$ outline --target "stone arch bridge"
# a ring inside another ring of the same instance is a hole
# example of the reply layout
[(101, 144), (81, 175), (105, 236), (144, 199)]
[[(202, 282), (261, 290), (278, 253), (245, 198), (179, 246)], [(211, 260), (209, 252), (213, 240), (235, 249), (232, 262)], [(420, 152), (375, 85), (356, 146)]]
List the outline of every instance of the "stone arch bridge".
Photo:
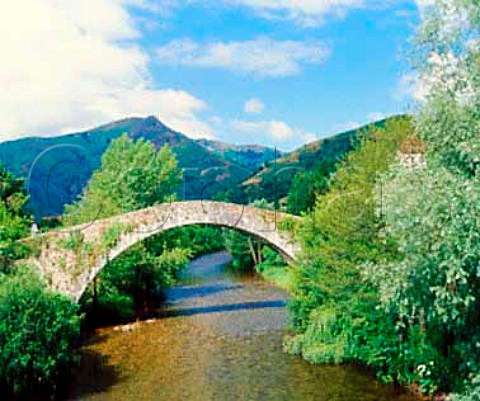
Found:
[(89, 284), (109, 261), (114, 259), (133, 245), (161, 232), (180, 227), (191, 225), (212, 225), (230, 228), (250, 234), (265, 241), (278, 251), (290, 262), (294, 260), (300, 248), (284, 229), (285, 223), (299, 221), (299, 217), (252, 207), (227, 203), (208, 201), (187, 201), (161, 204), (156, 206), (72, 227), (35, 235), (29, 239), (33, 248), (33, 254), (28, 263), (35, 266), (51, 288), (78, 301)]

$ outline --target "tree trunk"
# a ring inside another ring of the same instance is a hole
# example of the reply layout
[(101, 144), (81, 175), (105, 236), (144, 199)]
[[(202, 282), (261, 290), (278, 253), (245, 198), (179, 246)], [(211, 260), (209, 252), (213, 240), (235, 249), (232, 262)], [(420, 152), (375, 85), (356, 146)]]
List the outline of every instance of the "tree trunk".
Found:
[(258, 261), (257, 255), (255, 250), (253, 242), (251, 238), (248, 238), (248, 244), (253, 261), (255, 266), (257, 266), (259, 262)]
[(97, 281), (97, 277), (95, 276), (93, 280), (93, 300), (92, 304), (93, 314), (94, 316), (97, 309), (98, 301), (98, 294)]
[(258, 264), (261, 264), (263, 261), (263, 245), (259, 240), (257, 248), (258, 255), (257, 256)]

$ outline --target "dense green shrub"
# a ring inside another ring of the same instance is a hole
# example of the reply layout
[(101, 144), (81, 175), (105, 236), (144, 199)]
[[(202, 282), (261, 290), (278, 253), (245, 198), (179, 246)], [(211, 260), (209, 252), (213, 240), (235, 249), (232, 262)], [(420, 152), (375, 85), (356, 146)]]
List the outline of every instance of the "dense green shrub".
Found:
[[(479, 337), (480, 325), (480, 279), (478, 267), (480, 263), (479, 211), (480, 199), (479, 171), (480, 95), (480, 14), (477, 2), (470, 0), (435, 0), (422, 9), (422, 25), (417, 38), (417, 77), (425, 97), (415, 121), (419, 141), (426, 150), (426, 166), (406, 167), (393, 162), (394, 148), (380, 147), (382, 139), (370, 141), (349, 156), (345, 164), (334, 176), (328, 193), (319, 198), (312, 214), (303, 226), (301, 237), (304, 249), (291, 308), (294, 326), (299, 335), (288, 341), (289, 348), (316, 362), (337, 362), (355, 360), (375, 367), (383, 380), (418, 385), (423, 392), (431, 393), (461, 388), (465, 381), (478, 376), (480, 355)], [(478, 400), (478, 380), (474, 379), (471, 390), (456, 399)], [(409, 153), (423, 152), (420, 148)], [(367, 158), (375, 162), (367, 165)]]
[(480, 376), (476, 375), (471, 381), (465, 390), (460, 394), (455, 394), (451, 399), (451, 401), (480, 401)]
[(31, 222), (30, 218), (25, 211), (25, 206), (28, 199), (23, 188), (23, 180), (17, 179), (0, 165), (0, 269), (5, 272), (10, 269), (14, 260), (22, 259), (28, 252), (28, 248), (25, 244), (18, 241), (20, 239), (28, 235)]
[[(298, 333), (285, 344), (292, 352), (299, 353), (312, 362), (336, 363), (354, 360), (379, 368), (381, 376), (386, 380), (393, 380), (396, 375), (387, 369), (384, 362), (389, 352), (392, 359), (395, 353), (389, 346), (398, 343), (399, 334), (387, 325), (384, 314), (372, 314), (379, 302), (376, 290), (365, 280), (359, 268), (366, 262), (390, 260), (398, 257), (394, 242), (384, 240), (378, 235), (382, 226), (383, 217), (378, 215), (374, 190), (378, 178), (396, 159), (398, 150), (403, 141), (412, 134), (413, 128), (409, 119), (390, 121), (384, 128), (372, 130), (366, 133), (357, 150), (350, 153), (329, 182), (329, 192), (318, 196), (316, 206), (300, 226), (298, 235), (302, 245), (299, 265), (295, 272), (292, 299), (289, 304), (293, 328)], [(389, 331), (390, 338), (382, 339), (385, 329)]]
[(262, 250), (262, 261), (254, 268), (263, 278), (288, 291), (291, 290), (293, 275), (293, 269), (280, 254), (269, 246), (265, 245)]
[(231, 267), (238, 271), (244, 271), (253, 270), (254, 266), (258, 263), (262, 251), (263, 245), (261, 241), (241, 232), (233, 230), (224, 230), (223, 237), (224, 237), (225, 247), (232, 257)]
[(2, 389), (2, 399), (9, 396), (24, 400), (33, 394), (38, 395), (42, 394), (47, 395), (55, 392), (59, 376), (67, 372), (76, 358), (73, 346), (79, 335), (81, 319), (77, 313), (79, 308), (68, 299), (49, 291), (44, 286), (31, 270), (24, 268), (19, 270), (14, 274), (0, 276), (0, 385)]

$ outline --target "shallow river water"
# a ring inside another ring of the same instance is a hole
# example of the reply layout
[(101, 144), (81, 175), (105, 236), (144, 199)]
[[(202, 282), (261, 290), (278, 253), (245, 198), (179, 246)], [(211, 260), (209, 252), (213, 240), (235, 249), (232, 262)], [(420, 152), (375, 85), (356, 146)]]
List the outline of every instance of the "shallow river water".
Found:
[(82, 362), (71, 388), (70, 400), (101, 401), (312, 401), (409, 401), (413, 398), (398, 394), (390, 387), (379, 385), (371, 375), (358, 368), (346, 366), (315, 366), (304, 362), (301, 358), (283, 353), (282, 344), (287, 318), (285, 307), (287, 294), (254, 275), (236, 275), (225, 269), (230, 257), (223, 252), (200, 258), (192, 262), (185, 273), (184, 284), (168, 291), (166, 305), (159, 311), (156, 319), (136, 323), (121, 330), (112, 327), (99, 329), (86, 343), (82, 349)]

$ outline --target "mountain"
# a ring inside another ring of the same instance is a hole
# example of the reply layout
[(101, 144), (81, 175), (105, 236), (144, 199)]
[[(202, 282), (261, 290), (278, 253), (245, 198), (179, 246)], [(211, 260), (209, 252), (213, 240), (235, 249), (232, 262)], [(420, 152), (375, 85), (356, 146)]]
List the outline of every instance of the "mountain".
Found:
[(279, 201), (287, 195), (289, 191), (293, 180), (296, 174), (305, 171), (310, 171), (314, 170), (322, 165), (323, 170), (330, 173), (334, 171), (337, 164), (347, 153), (353, 149), (357, 140), (372, 126), (383, 127), (388, 121), (407, 118), (404, 116), (395, 116), (352, 130), (334, 135), (305, 145), (298, 149), (284, 155), (267, 163), (264, 167), (244, 182), (245, 192), (249, 199), (257, 199), (264, 198), (270, 202)]
[(180, 189), (180, 198), (185, 199), (215, 198), (227, 195), (240, 202), (244, 199), (240, 183), (256, 172), (260, 166), (274, 158), (276, 153), (273, 149), (258, 147), (229, 146), (215, 141), (197, 141), (167, 127), (154, 117), (130, 118), (108, 124), (83, 132), (47, 138), (32, 137), (0, 143), (0, 163), (15, 174), (26, 179), (26, 185), (31, 199), (30, 205), (36, 217), (60, 215), (65, 204), (74, 202), (82, 192), (93, 172), (101, 166), (101, 158), (111, 141), (125, 133), (135, 140), (142, 138), (152, 142), (158, 148), (166, 144), (170, 146), (178, 159), (179, 165), (184, 171), (184, 181)]
[(263, 167), (268, 162), (282, 156), (285, 153), (276, 149), (258, 145), (235, 145), (219, 141), (200, 139), (197, 142), (212, 152), (229, 161), (235, 163), (237, 163), (252, 171), (256, 171)]
[[(75, 201), (83, 190), (94, 171), (100, 167), (102, 156), (112, 140), (125, 133), (135, 140), (142, 138), (152, 142), (158, 148), (166, 144), (172, 148), (184, 173), (184, 180), (179, 190), (181, 199), (228, 199), (235, 202), (244, 203), (264, 198), (271, 202), (285, 197), (288, 193), (295, 175), (302, 171), (311, 171), (323, 166), (324, 171), (333, 172), (337, 163), (355, 146), (355, 142), (370, 125), (313, 142), (289, 153), (283, 153), (271, 148), (254, 145), (235, 145), (213, 140), (195, 140), (166, 126), (154, 117), (125, 119), (82, 132), (47, 138), (32, 137), (0, 143), (0, 163), (19, 177), (24, 177), (30, 198), (30, 206), (36, 217), (55, 216), (62, 213), (64, 205)], [(388, 120), (406, 118), (403, 116), (396, 116), (372, 124), (382, 127)]]

